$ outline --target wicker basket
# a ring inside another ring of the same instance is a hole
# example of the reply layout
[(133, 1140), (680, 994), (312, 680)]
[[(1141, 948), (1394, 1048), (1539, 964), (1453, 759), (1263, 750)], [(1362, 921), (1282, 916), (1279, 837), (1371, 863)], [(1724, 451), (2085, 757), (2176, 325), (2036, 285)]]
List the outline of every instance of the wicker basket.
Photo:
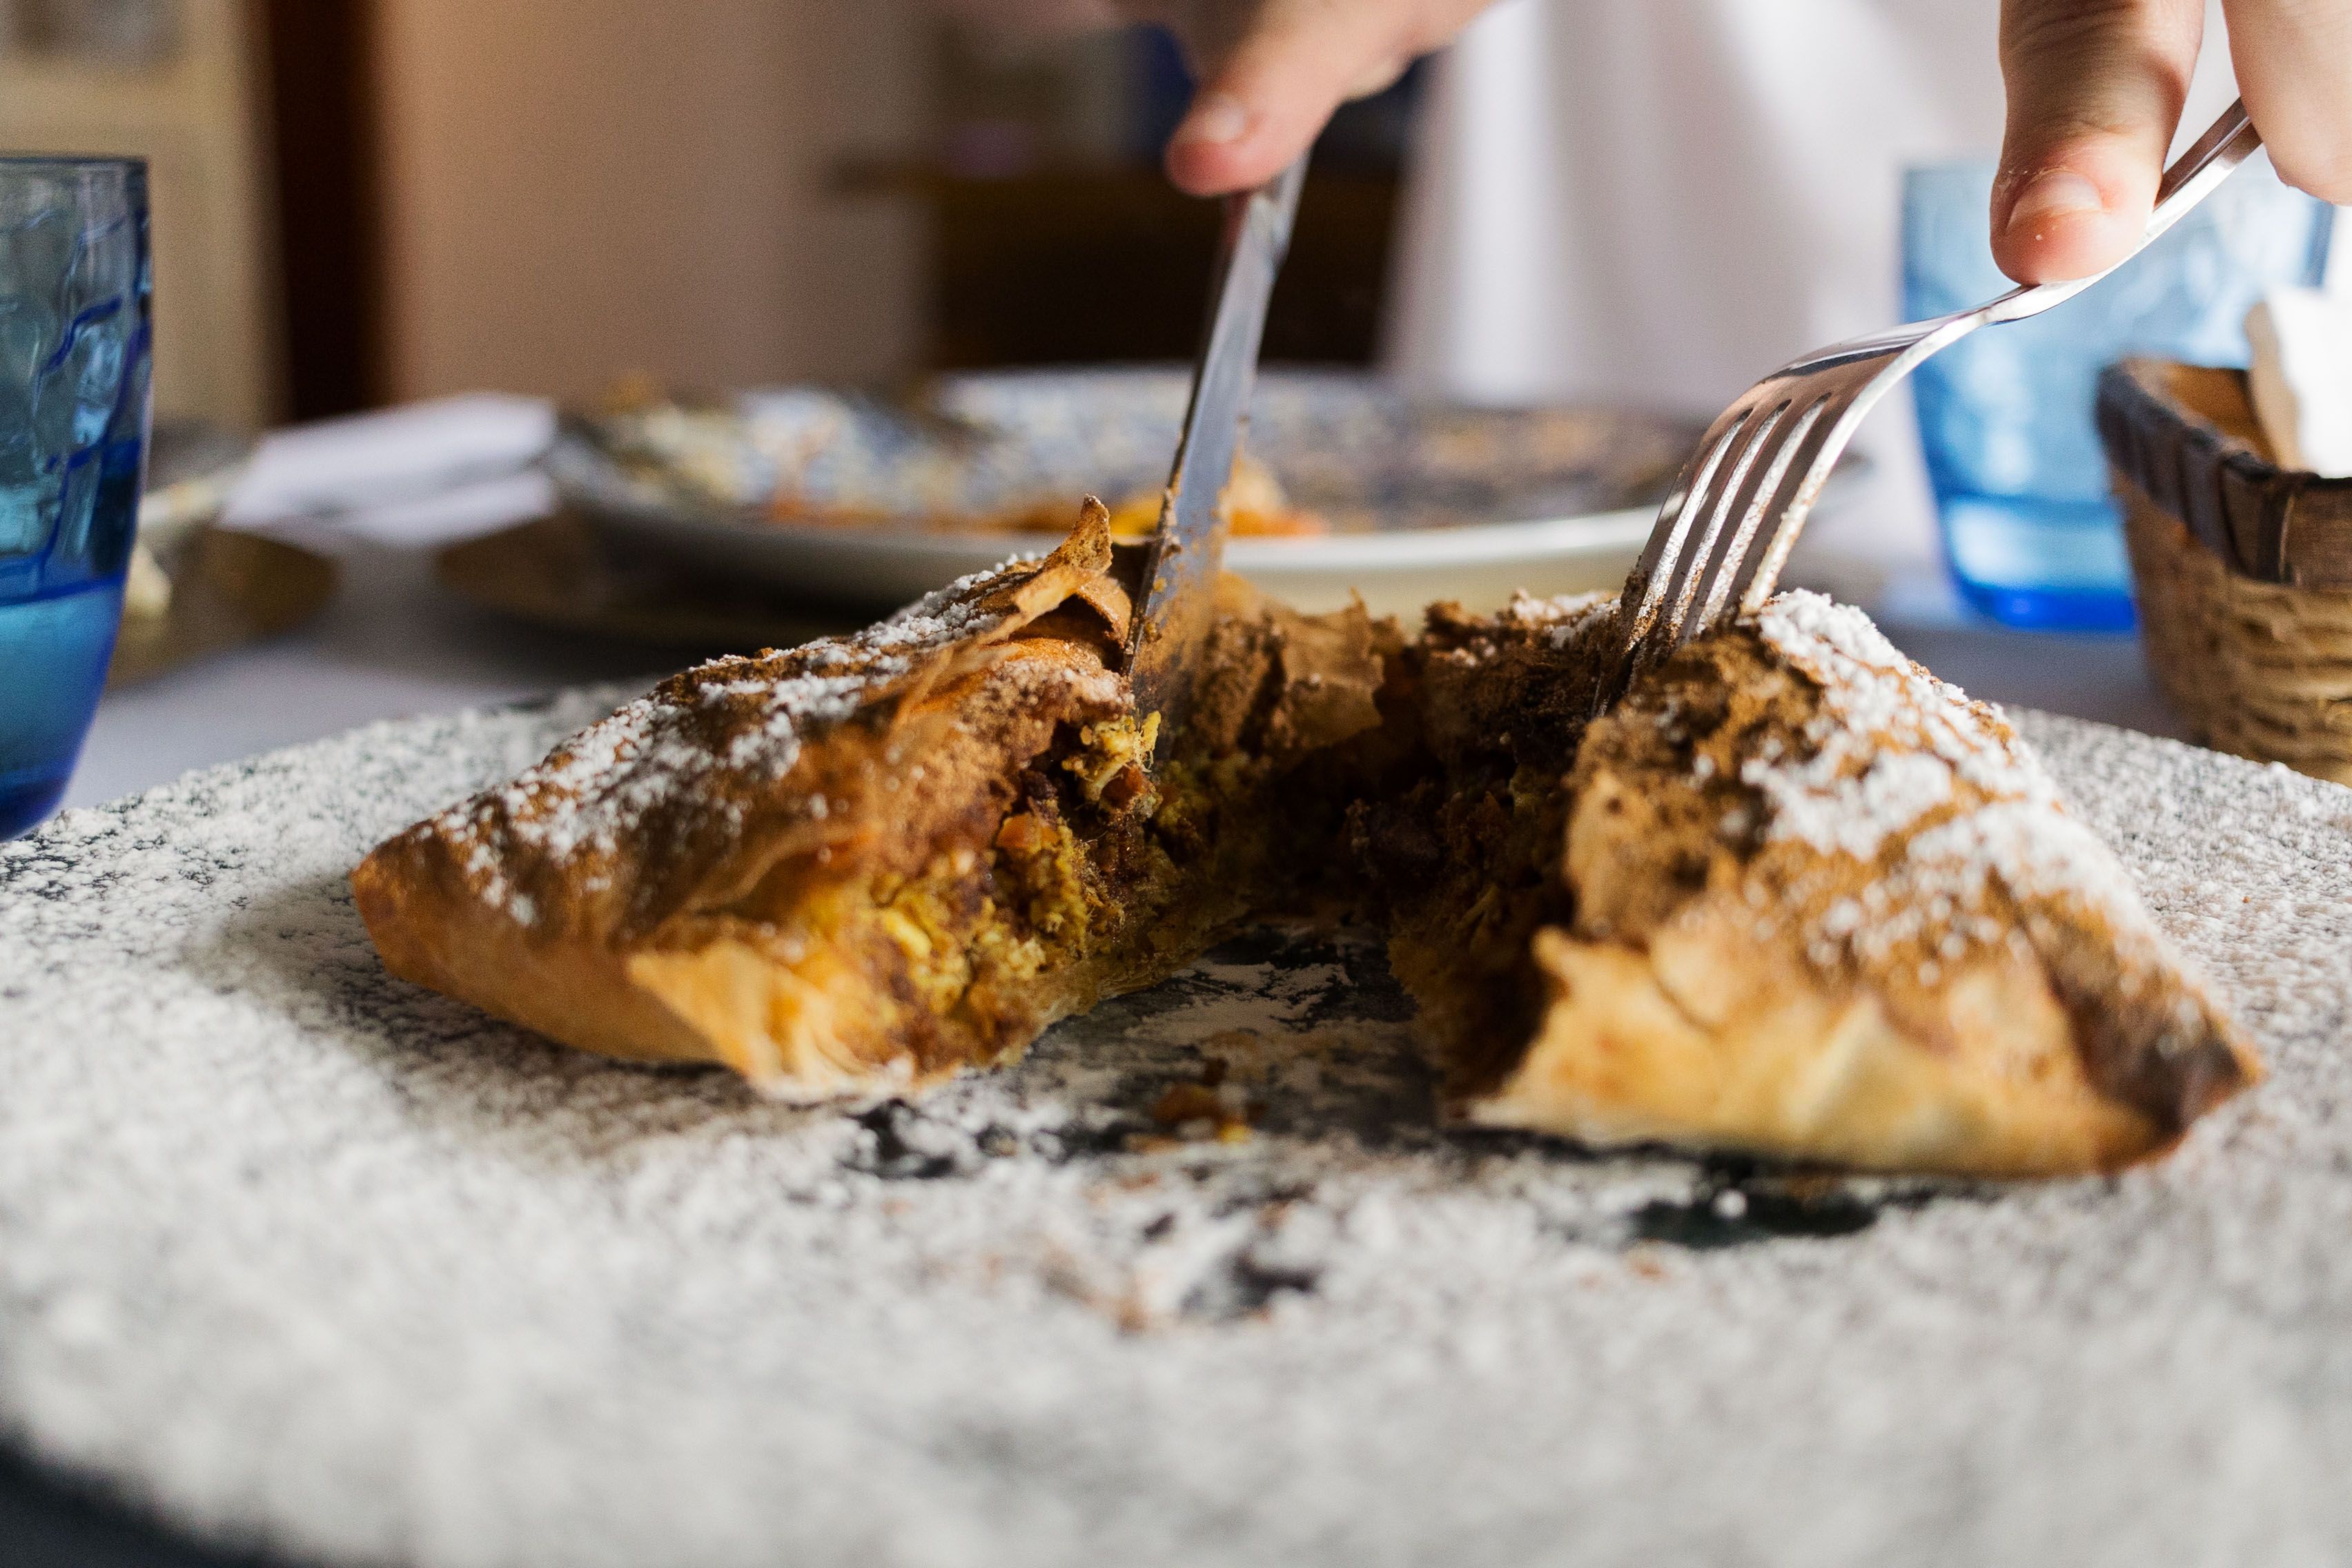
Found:
[(2099, 390), (2098, 420), (2125, 513), (2147, 658), (2158, 685), (2200, 741), (2220, 749), (2352, 784), (2352, 482), (2282, 470), (2271, 461), (2250, 406), (2242, 373), (2134, 359), (2105, 372)]

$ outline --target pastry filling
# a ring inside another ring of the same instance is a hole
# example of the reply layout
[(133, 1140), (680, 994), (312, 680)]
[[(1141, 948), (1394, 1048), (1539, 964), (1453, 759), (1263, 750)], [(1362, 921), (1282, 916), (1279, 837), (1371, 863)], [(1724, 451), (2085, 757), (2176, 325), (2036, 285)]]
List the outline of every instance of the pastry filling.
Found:
[[(1379, 629), (1361, 611), (1303, 618), (1231, 585), (1202, 674), (1193, 721), (1173, 754), (1155, 766), (1159, 718), (1136, 714), (1106, 664), (1118, 656), (1115, 625), (1067, 611), (1039, 616), (973, 666), (861, 707), (818, 757), (793, 754), (794, 788), (667, 788), (656, 799), (691, 810), (644, 817), (643, 837), (719, 846), (708, 856), (621, 857), (610, 875), (545, 855), (548, 816), (592, 815), (597, 802), (631, 787), (608, 778), (604, 797), (562, 799), (532, 777), (396, 840), (359, 876), (362, 904), (394, 964), (574, 1043), (631, 1055), (714, 1055), (775, 1093), (807, 1099), (910, 1084), (1005, 1060), (1055, 1019), (1167, 976), (1267, 904), (1313, 890), (1337, 834), (1344, 804), (1330, 762), (1350, 738), (1378, 727)], [(548, 969), (551, 946), (580, 958), (581, 977), (679, 1024), (695, 1043), (647, 1045), (586, 1007), (551, 1011), (512, 986), (502, 966), (488, 995), (382, 910), (396, 879), (374, 870), (409, 855), (408, 875), (464, 879), (469, 917), (527, 912), (525, 921), (480, 918), (484, 936), (514, 945), (524, 968)], [(757, 714), (728, 715), (685, 742), (632, 733), (625, 756), (730, 757)], [(709, 667), (661, 710), (695, 718), (758, 694), (724, 665)], [(505, 857), (469, 843), (460, 856), (443, 836), (502, 838)], [(571, 779), (563, 753), (537, 773)], [(755, 833), (754, 811), (783, 817)]]
[(1137, 967), (1179, 963), (1202, 941), (1208, 886), (1179, 869), (1199, 859), (1211, 839), (1223, 861), (1237, 859), (1235, 837), (1215, 833), (1229, 806), (1248, 794), (1252, 768), (1177, 768), (1160, 783), (1146, 770), (1158, 724), (1125, 716), (1058, 724), (1051, 743), (1006, 781), (993, 807), (931, 850), (909, 875), (883, 871), (844, 884), (830, 896), (799, 900), (777, 928), (801, 971), (830, 970), (849, 961), (856, 994), (885, 999), (884, 1035), (913, 1049), (918, 1075), (995, 1062), (1025, 1045), (1045, 1024), (1091, 1004)]

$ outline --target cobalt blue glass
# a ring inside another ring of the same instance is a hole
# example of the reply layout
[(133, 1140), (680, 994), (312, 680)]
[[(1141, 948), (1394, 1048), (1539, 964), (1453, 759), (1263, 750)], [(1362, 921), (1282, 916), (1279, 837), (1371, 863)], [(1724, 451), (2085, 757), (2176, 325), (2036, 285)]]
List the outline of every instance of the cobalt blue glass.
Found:
[(150, 409), (152, 291), (146, 164), (134, 159), (0, 158), (0, 839), (22, 833), (47, 816), (63, 795), (96, 708), (120, 625), (124, 575), (135, 538)]
[[(2320, 282), (2332, 233), (2333, 209), (2285, 186), (2258, 157), (2139, 258), (2083, 295), (2038, 318), (1982, 331), (1928, 362), (1912, 378), (1927, 470), (1937, 501), (1948, 563), (1961, 595), (1978, 610), (2009, 626), (2041, 629), (2122, 630), (2133, 626), (2128, 561), (2094, 420), (2096, 376), (2105, 366), (2135, 353), (2216, 366), (2247, 363), (2243, 316), (2268, 286)], [(1907, 173), (1904, 198), (1905, 317), (1916, 321), (1975, 307), (2013, 286), (1993, 263), (1988, 229), (1993, 163), (1978, 162), (1916, 168)]]

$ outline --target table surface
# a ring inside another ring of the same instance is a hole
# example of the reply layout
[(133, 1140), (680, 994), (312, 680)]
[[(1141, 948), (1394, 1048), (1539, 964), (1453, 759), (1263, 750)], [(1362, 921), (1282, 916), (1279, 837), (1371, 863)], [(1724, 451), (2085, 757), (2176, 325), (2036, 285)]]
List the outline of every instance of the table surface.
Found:
[[(710, 1074), (654, 1074), (551, 1048), (383, 975), (341, 889), (348, 867), (384, 833), (515, 769), (593, 715), (569, 702), (381, 725), (87, 814), (12, 864), (0, 990), (21, 998), (0, 1122), (12, 1362), (0, 1402), (29, 1431), (194, 1521), (233, 1521), (349, 1562), (621, 1563), (951, 1558), (974, 1563), (1175, 1561), (1525, 1561), (1570, 1538), (1596, 1563), (1708, 1555), (1761, 1562), (2299, 1562), (2312, 1542), (2352, 1542), (2340, 1471), (2352, 1435), (2352, 1256), (2337, 1246), (2352, 1186), (2352, 1060), (2341, 1048), (2352, 913), (2339, 895), (2352, 826), (2337, 787), (2092, 723), (2019, 716), (2089, 827), (2114, 845), (2187, 958), (2231, 998), (2270, 1062), (2273, 1082), (2168, 1161), (2110, 1180), (1985, 1187), (1789, 1179), (1685, 1158), (1439, 1133), (1403, 1004), (1370, 934), (1241, 940), (1174, 983), (1071, 1020), (1016, 1065), (862, 1117), (769, 1106)], [(1244, 1147), (1132, 1158), (1123, 1143), (1214, 1040), (1250, 1090), (1257, 1133)]]
[[(166, 782), (188, 771), (326, 736), (376, 720), (523, 700), (598, 680), (649, 683), (681, 662), (679, 654), (515, 625), (461, 603), (434, 584), (426, 553), (349, 540), (337, 545), (343, 578), (335, 601), (316, 623), (291, 637), (248, 647), (109, 697), (101, 708), (67, 801), (75, 806), (99, 804)], [(1906, 595), (1926, 613), (1905, 613), (1901, 593), (1874, 605), (1894, 640), (1938, 673), (1981, 697), (2172, 736), (2180, 732), (2149, 682), (2134, 637), (2021, 634), (1968, 623), (1928, 593)], [(0, 1449), (0, 1559), (18, 1568), (100, 1568), (118, 1563), (153, 1568), (212, 1568), (258, 1561), (188, 1545)]]

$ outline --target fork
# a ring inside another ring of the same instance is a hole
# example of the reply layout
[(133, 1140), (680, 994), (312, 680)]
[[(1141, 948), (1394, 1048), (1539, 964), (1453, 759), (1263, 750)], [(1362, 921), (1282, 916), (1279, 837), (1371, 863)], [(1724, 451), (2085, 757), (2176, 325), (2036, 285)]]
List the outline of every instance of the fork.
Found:
[[(2017, 289), (1973, 310), (1864, 335), (1805, 356), (1757, 384), (1714, 422), (1668, 497), (1620, 602), (1624, 640), (1619, 671), (1601, 695), (1612, 702), (1633, 679), (1724, 616), (1758, 608), (1768, 599), (1822, 489), (1865, 416), (1893, 387), (1932, 356), (1985, 326), (2023, 320), (2061, 305), (2108, 276), (2111, 268), (2086, 279)], [(2179, 222), (2262, 145), (2242, 101), (2234, 104), (2166, 171), (2146, 232), (2122, 266)]]

